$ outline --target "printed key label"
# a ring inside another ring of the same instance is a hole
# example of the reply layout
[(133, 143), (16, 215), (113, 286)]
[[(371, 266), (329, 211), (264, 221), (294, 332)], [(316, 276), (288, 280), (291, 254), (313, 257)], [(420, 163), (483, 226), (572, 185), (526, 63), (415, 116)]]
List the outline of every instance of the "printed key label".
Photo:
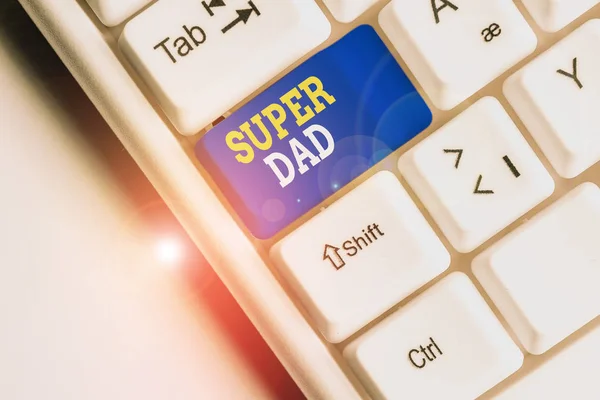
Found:
[(355, 236), (352, 236), (346, 240), (338, 247), (334, 245), (328, 244), (325, 245), (323, 253), (323, 260), (337, 270), (339, 270), (347, 264), (347, 261), (356, 256), (361, 252), (368, 249), (370, 245), (374, 244), (386, 234), (378, 223), (373, 223), (362, 229), (362, 233)]
[(431, 111), (371, 26), (361, 26), (330, 47), (318, 53), (216, 126), (199, 140), (196, 147), (197, 157), (217, 182), (220, 188), (255, 237), (263, 239), (271, 237), (425, 129), (431, 122)]
[[(182, 25), (179, 35), (173, 38), (169, 36), (165, 38), (153, 47), (154, 50), (164, 53), (170, 60), (173, 64), (177, 64), (180, 59), (186, 57), (197, 49), (208, 40), (209, 34), (203, 24), (199, 22), (195, 24)], [(250, 0), (240, 8), (229, 7), (232, 20), (217, 33), (225, 34), (238, 26), (246, 25), (252, 16), (260, 16), (261, 12), (254, 2)], [(227, 10), (227, 5), (224, 0), (213, 0), (208, 3), (204, 1), (201, 3), (211, 18), (215, 16), (215, 9), (222, 8)], [(218, 32), (217, 31), (210, 33), (210, 37)]]
[(442, 350), (431, 336), (428, 341), (425, 345), (420, 345), (417, 347), (411, 349), (408, 353), (408, 358), (411, 364), (415, 367), (419, 369), (423, 369), (429, 364), (437, 359), (444, 354)]
[[(283, 127), (287, 115), (292, 115), (295, 119), (295, 124), (299, 127), (303, 127), (317, 114), (326, 109), (326, 105), (335, 103), (335, 98), (326, 92), (320, 79), (313, 75), (285, 94), (279, 99), (281, 103), (273, 103), (263, 109), (249, 120), (242, 123), (237, 130), (230, 131), (225, 138), (228, 147), (235, 153), (236, 160), (243, 164), (248, 164), (254, 161), (256, 152), (263, 151), (269, 151), (273, 146), (273, 141), (286, 140), (289, 145), (289, 151), (272, 152), (262, 160), (272, 171), (283, 189), (293, 182), (296, 176), (296, 171), (300, 175), (304, 174), (310, 169), (332, 154), (335, 148), (335, 142), (331, 133), (323, 126), (314, 124), (302, 130), (302, 134), (308, 141), (295, 137), (289, 138), (289, 131)], [(298, 101), (303, 95), (309, 98), (313, 107), (307, 105), (302, 109)], [(286, 155), (291, 153), (293, 157)]]

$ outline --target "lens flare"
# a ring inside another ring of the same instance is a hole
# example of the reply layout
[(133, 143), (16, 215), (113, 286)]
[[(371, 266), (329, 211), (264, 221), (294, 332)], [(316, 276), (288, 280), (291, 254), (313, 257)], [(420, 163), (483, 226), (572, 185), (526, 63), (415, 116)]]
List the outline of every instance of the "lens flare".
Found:
[(158, 261), (162, 263), (170, 266), (174, 266), (178, 265), (182, 261), (184, 254), (184, 250), (181, 241), (176, 238), (162, 238), (157, 241), (155, 250)]

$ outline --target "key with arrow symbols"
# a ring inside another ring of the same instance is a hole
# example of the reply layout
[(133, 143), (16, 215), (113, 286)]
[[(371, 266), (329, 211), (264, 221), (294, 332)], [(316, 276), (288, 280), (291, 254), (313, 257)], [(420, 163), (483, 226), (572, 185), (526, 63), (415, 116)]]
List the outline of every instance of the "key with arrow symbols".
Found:
[(519, 130), (498, 101), (491, 97), (484, 97), (401, 156), (398, 165), (401, 172), (453, 246), (460, 252), (467, 253), (472, 251), (541, 202), (553, 192), (554, 182)]
[(226, 26), (221, 30), (224, 35), (226, 33), (240, 23), (246, 24), (251, 17), (252, 13), (256, 13), (257, 17), (258, 16), (262, 15), (258, 9), (252, 1), (249, 1), (248, 4), (250, 8), (246, 9), (240, 9), (236, 10), (238, 17)]

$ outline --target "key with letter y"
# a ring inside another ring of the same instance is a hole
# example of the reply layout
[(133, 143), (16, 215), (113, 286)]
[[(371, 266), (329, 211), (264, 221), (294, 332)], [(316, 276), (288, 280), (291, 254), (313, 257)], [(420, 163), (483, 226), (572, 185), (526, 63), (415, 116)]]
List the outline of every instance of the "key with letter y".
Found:
[(394, 0), (382, 10), (379, 19), (382, 28), (425, 90), (436, 107), (445, 110), (451, 109), (472, 95), (533, 51), (538, 40), (512, 1), (498, 0)]
[(509, 78), (504, 85), (504, 93), (516, 112), (559, 174), (566, 178), (573, 178), (600, 160), (600, 137), (598, 133), (599, 115), (597, 110), (600, 99), (600, 52), (597, 45), (600, 40), (600, 20), (595, 19), (586, 23)]

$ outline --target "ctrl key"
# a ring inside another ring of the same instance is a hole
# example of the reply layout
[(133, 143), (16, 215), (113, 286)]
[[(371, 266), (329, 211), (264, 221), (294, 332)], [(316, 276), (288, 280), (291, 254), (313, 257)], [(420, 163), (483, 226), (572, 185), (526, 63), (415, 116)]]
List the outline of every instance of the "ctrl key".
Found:
[(475, 399), (522, 367), (523, 354), (509, 336), (466, 275), (456, 272), (446, 277), (403, 308), (390, 316), (381, 323), (349, 345), (344, 351), (345, 356), (373, 398), (380, 399)]

